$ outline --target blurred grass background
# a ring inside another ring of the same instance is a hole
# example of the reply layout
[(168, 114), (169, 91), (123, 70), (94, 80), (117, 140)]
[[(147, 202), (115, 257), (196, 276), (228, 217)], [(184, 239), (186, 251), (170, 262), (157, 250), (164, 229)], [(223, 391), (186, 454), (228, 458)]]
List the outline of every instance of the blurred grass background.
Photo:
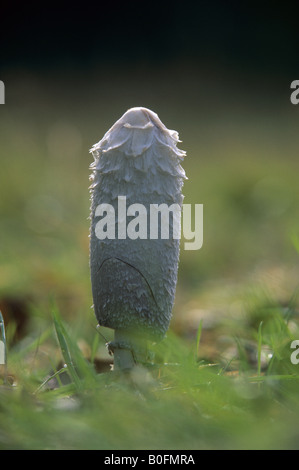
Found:
[[(224, 7), (218, 2), (217, 16), (206, 2), (199, 3), (192, 13), (176, 7), (169, 14), (166, 7), (151, 13), (146, 23), (139, 9), (132, 14), (132, 28), (121, 28), (124, 11), (117, 3), (116, 27), (109, 36), (111, 22), (100, 23), (101, 35), (97, 38), (95, 18), (88, 26), (86, 19), (90, 12), (73, 13), (75, 22), (65, 23), (56, 11), (40, 23), (30, 22), (33, 29), (24, 36), (24, 44), (17, 41), (25, 27), (20, 11), (14, 29), (18, 34), (14, 39), (6, 24), (2, 33), (8, 43), (1, 57), (0, 77), (6, 84), (6, 104), (0, 107), (0, 307), (6, 322), (11, 358), (12, 375), (27, 389), (36, 389), (60, 358), (59, 347), (47, 342), (47, 330), (53, 336), (50, 300), (55, 299), (62, 316), (84, 351), (92, 348), (96, 322), (93, 316), (88, 260), (90, 148), (127, 109), (133, 106), (145, 106), (156, 112), (167, 127), (179, 131), (182, 149), (188, 152), (183, 165), (189, 178), (184, 187), (185, 203), (204, 203), (204, 243), (201, 251), (181, 251), (176, 302), (167, 345), (173, 355), (179, 350), (177, 361), (193, 353), (200, 320), (202, 324), (199, 359), (227, 367), (242, 352), (234, 338), (246, 341), (247, 352), (257, 340), (258, 327), (263, 320), (265, 345), (282, 360), (272, 370), (278, 374), (298, 374), (296, 367), (290, 367), (290, 340), (298, 333), (298, 274), (299, 200), (298, 181), (299, 159), (298, 109), (290, 103), (290, 82), (297, 78), (293, 62), (295, 27), (293, 17), (261, 10), (256, 18), (254, 7)], [(188, 411), (176, 420), (185, 438), (177, 431), (163, 440), (160, 434), (154, 439), (154, 428), (142, 439), (137, 431), (131, 438), (126, 437), (126, 407), (132, 408), (135, 397), (123, 391), (123, 405), (117, 404), (122, 428), (113, 442), (112, 434), (91, 436), (96, 425), (91, 416), (100, 399), (92, 396), (83, 416), (88, 438), (80, 442), (81, 429), (73, 414), (68, 425), (76, 423), (74, 438), (64, 439), (63, 417), (56, 411), (51, 426), (59, 428), (57, 442), (53, 433), (49, 447), (91, 446), (100, 448), (143, 447), (181, 448), (216, 447), (243, 447), (249, 434), (248, 446), (255, 446), (274, 418), (283, 414), (270, 392), (255, 394), (245, 421), (249, 432), (238, 436), (243, 427), (242, 414), (232, 412), (232, 405), (251, 391), (252, 385), (237, 393), (214, 375), (201, 378), (200, 398), (203, 402), (196, 418), (192, 418), (194, 384), (186, 385), (195, 372), (188, 360), (184, 365), (186, 372), (164, 371), (167, 382), (178, 380), (176, 393), (141, 407), (132, 421), (144, 430), (145, 416), (165, 411), (164, 430), (171, 430), (173, 409), (180, 403)], [(28, 408), (21, 407), (16, 393), (11, 402), (3, 396), (4, 420), (9, 431), (2, 430), (2, 447), (23, 447), (22, 437), (29, 429), (33, 436), (27, 447), (43, 447), (47, 444), (38, 438), (40, 424), (35, 415), (28, 420), (33, 405), (31, 395), (27, 396)], [(289, 424), (280, 422), (272, 434), (260, 441), (267, 447), (278, 445)], [(292, 420), (289, 437), (283, 437), (282, 447), (297, 446), (296, 429)], [(9, 409), (13, 410), (21, 428), (19, 436), (9, 415)], [(256, 418), (262, 405), (267, 405), (259, 423), (260, 431), (256, 437)], [(100, 390), (116, 406), (118, 394)], [(45, 422), (53, 410), (44, 397)], [(214, 406), (226, 415), (216, 419), (211, 410)], [(102, 409), (103, 424), (108, 425), (110, 412)], [(292, 320), (287, 334), (283, 326), (285, 317)], [(298, 416), (298, 403), (294, 398), (295, 383), (291, 400)], [(203, 420), (201, 435), (194, 419)], [(56, 35), (49, 40), (54, 20)], [(156, 33), (147, 40), (147, 33), (152, 30)], [(106, 4), (103, 16), (111, 13)], [(216, 387), (211, 395), (210, 380)], [(205, 422), (209, 409), (212, 417)]]
[[(175, 65), (166, 69), (134, 70), (113, 81), (113, 77), (118, 76), (117, 69), (104, 81), (95, 74), (81, 77), (65, 72), (54, 79), (37, 74), (10, 78), (6, 98), (9, 103), (1, 108), (1, 252), (0, 291), (2, 296), (22, 296), (42, 300), (54, 293), (57, 298), (71, 303), (73, 309), (85, 311), (91, 306), (88, 263), (89, 165), (92, 160), (89, 149), (130, 106), (142, 105), (154, 110), (168, 127), (180, 130), (181, 147), (187, 151), (184, 166), (188, 178), (184, 187), (185, 203), (204, 203), (204, 244), (201, 250), (188, 252), (182, 246), (178, 290), (178, 316), (181, 297), (183, 305), (207, 290), (246, 283), (269, 286), (280, 301), (287, 302), (297, 285), (298, 256), (293, 242), (298, 233), (298, 138), (295, 110), (289, 101), (287, 92), (283, 101), (276, 97), (275, 91), (262, 86), (255, 92), (247, 88), (235, 89), (234, 77), (222, 87), (211, 77), (201, 76), (201, 72), (186, 66), (181, 70)], [(182, 86), (184, 93), (178, 93)], [(283, 106), (283, 112), (276, 113)]]

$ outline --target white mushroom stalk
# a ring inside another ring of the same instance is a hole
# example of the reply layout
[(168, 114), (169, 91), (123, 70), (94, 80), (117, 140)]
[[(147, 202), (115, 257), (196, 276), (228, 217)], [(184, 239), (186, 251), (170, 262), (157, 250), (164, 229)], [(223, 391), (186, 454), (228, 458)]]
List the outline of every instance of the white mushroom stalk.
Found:
[[(145, 353), (147, 340), (161, 340), (168, 329), (172, 313), (176, 290), (180, 243), (178, 232), (178, 212), (166, 209), (174, 208), (179, 210), (179, 220), (183, 201), (182, 188), (186, 175), (180, 163), (185, 155), (184, 151), (178, 149), (178, 133), (167, 129), (155, 113), (146, 108), (136, 107), (127, 111), (91, 149), (94, 161), (90, 167), (93, 171), (91, 181), (90, 269), (94, 309), (99, 325), (114, 329), (116, 334), (109, 346), (114, 353), (114, 369), (130, 369)], [(166, 219), (167, 225), (166, 230), (162, 226)]]

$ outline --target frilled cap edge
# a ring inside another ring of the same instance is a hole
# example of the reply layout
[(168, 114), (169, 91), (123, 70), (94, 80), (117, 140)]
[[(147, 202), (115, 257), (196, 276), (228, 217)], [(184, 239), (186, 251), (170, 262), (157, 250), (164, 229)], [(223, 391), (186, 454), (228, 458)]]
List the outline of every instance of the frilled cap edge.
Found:
[[(134, 107), (125, 112), (123, 116), (107, 131), (103, 138), (90, 149), (95, 161), (99, 159), (100, 155), (118, 149), (127, 156), (136, 157), (143, 154), (155, 141), (159, 145), (166, 146), (180, 161), (186, 154), (186, 152), (177, 148), (177, 143), (180, 142), (177, 131), (167, 129), (161, 121), (156, 113), (146, 108), (140, 107)], [(93, 162), (91, 169), (96, 168)]]

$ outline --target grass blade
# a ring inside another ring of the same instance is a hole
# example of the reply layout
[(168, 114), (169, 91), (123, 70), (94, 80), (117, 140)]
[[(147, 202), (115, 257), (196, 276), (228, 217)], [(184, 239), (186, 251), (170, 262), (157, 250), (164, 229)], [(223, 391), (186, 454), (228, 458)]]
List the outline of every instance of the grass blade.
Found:
[(69, 348), (67, 338), (68, 340), (68, 336), (60, 317), (56, 309), (53, 309), (53, 319), (57, 337), (59, 343), (63, 358), (67, 366), (67, 370), (69, 374), (77, 389), (81, 389), (81, 383), (78, 375), (74, 366), (73, 362)]
[(199, 323), (199, 326), (197, 331), (196, 342), (196, 358), (198, 361), (199, 357), (199, 348), (201, 336), (202, 330), (203, 320), (201, 319)]
[(261, 321), (259, 325), (258, 332), (258, 338), (257, 357), (257, 364), (258, 368), (257, 373), (259, 377), (261, 374), (261, 359), (262, 341), (262, 329), (263, 321)]
[(0, 312), (0, 365), (4, 365), (4, 383), (6, 382), (7, 372), (7, 348), (5, 330), (4, 320), (1, 311)]

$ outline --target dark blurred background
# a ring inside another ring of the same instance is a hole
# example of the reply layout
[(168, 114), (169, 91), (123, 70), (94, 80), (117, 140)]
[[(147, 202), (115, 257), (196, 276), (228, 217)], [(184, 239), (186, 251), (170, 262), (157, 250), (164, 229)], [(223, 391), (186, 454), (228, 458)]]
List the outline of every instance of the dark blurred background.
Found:
[(9, 2), (4, 2), (1, 7), (1, 62), (2, 72), (8, 67), (21, 66), (27, 69), (33, 68), (82, 67), (106, 66), (113, 65), (117, 62), (125, 67), (136, 63), (165, 65), (171, 61), (190, 61), (200, 67), (205, 66), (228, 69), (233, 68), (245, 70), (259, 75), (263, 72), (276, 75), (296, 74), (298, 70), (297, 52), (298, 38), (298, 4), (294, 2), (234, 2), (230, 1), (168, 2), (115, 1), (106, 2), (74, 4), (61, 3), (57, 6), (52, 5)]
[(298, 108), (290, 103), (290, 82), (299, 78), (298, 51), (298, 5), (294, 2), (223, 2), (219, 1), (179, 2), (114, 2), (54, 4), (6, 3), (1, 5), (0, 52), (0, 78), (5, 84), (6, 104), (0, 107), (0, 297), (8, 306), (33, 302), (47, 303), (52, 294), (62, 302), (64, 312), (87, 312), (91, 304), (88, 259), (89, 165), (91, 161), (89, 149), (127, 109), (133, 106), (145, 106), (156, 112), (167, 127), (178, 130), (182, 141), (181, 148), (188, 151), (184, 167), (189, 178), (184, 187), (185, 203), (204, 203), (204, 246), (197, 252), (182, 252), (176, 309), (178, 316), (201, 318), (206, 309), (238, 310), (239, 285), (264, 285), (280, 302), (288, 302), (298, 283)]

